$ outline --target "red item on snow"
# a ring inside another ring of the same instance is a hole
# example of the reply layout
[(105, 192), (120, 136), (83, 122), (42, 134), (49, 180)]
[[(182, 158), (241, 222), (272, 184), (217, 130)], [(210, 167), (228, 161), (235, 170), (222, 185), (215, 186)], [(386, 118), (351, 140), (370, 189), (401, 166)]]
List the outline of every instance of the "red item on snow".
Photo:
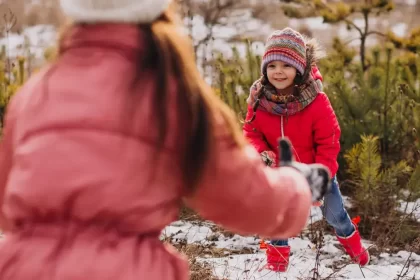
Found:
[(273, 271), (278, 272), (286, 272), (288, 267), (289, 262), (290, 250), (290, 246), (274, 246), (270, 244), (267, 244), (266, 257), (267, 255), (267, 263), (266, 268)]
[(260, 249), (267, 249), (267, 243), (263, 240), (261, 240), (260, 243)]
[(354, 218), (353, 217), (352, 221), (355, 227), (355, 232), (351, 235), (347, 237), (341, 237), (337, 235), (338, 240), (343, 247), (347, 254), (351, 257), (354, 262), (360, 264), (358, 265), (364, 266), (368, 264), (370, 260), (370, 256), (369, 252), (362, 244), (360, 234), (358, 229), (358, 225), (360, 221), (360, 216), (358, 216)]

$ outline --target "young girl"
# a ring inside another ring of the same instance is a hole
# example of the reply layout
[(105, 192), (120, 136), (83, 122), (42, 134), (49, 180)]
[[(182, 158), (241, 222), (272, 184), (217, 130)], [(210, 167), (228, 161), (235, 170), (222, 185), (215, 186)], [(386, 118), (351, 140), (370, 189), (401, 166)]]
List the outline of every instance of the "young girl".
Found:
[[(335, 175), (338, 169), (337, 156), (340, 150), (340, 128), (332, 107), (326, 94), (322, 92), (322, 77), (315, 64), (320, 55), (319, 48), (313, 39), (307, 40), (299, 33), (289, 28), (285, 28), (270, 35), (267, 41), (261, 69), (263, 76), (252, 85), (248, 102), (248, 112), (243, 130), (246, 137), (262, 156), (263, 160), (270, 166), (276, 166), (278, 152), (277, 139), (281, 137), (288, 137), (293, 145), (294, 156), (297, 161), (305, 163), (320, 163), (328, 167), (333, 179), (332, 189), (324, 196), (324, 204), (321, 208), (327, 221), (335, 230), (338, 240), (353, 260), (363, 266), (369, 263), (369, 252), (363, 247), (356, 224), (351, 221), (343, 205), (343, 201)], [(276, 271), (286, 271), (289, 261), (290, 247), (286, 240), (272, 240), (267, 248), (267, 257), (268, 267)]]
[(289, 238), (303, 229), (309, 214), (311, 202), (309, 179), (318, 174), (318, 169), (304, 176), (295, 168), (285, 167), (274, 169), (264, 166), (259, 155), (251, 146), (247, 146), (232, 114), (212, 92), (197, 71), (191, 49), (191, 43), (175, 22), (167, 0), (61, 0), (62, 9), (74, 22), (61, 39), (58, 58), (52, 65), (33, 75), (14, 97), (8, 107), (0, 148), (0, 226), (6, 237), (0, 241), (0, 280), (116, 279), (121, 280), (149, 279), (188, 280), (187, 262), (172, 252), (172, 247), (164, 246), (159, 239), (161, 230), (177, 218), (182, 201), (206, 218), (217, 222), (239, 233), (258, 234), (273, 238)]

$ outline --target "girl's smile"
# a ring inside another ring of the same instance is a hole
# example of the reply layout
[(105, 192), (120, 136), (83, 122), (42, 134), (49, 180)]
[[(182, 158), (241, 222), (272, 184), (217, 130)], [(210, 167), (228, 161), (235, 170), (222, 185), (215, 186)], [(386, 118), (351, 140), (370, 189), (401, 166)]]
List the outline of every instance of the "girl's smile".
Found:
[(296, 77), (297, 70), (292, 66), (288, 64), (281, 61), (274, 61), (270, 63), (269, 63), (267, 67), (267, 76), (270, 83), (275, 87), (280, 90), (285, 89), (293, 85), (295, 77)]

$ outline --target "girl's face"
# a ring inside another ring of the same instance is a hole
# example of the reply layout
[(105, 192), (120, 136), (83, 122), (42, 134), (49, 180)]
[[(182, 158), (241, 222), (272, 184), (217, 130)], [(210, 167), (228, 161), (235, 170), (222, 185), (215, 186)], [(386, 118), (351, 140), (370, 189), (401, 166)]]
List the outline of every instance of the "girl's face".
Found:
[(294, 80), (296, 76), (297, 72), (296, 68), (288, 64), (281, 61), (273, 61), (267, 65), (267, 76), (270, 83), (276, 88), (280, 90), (287, 88), (294, 84)]

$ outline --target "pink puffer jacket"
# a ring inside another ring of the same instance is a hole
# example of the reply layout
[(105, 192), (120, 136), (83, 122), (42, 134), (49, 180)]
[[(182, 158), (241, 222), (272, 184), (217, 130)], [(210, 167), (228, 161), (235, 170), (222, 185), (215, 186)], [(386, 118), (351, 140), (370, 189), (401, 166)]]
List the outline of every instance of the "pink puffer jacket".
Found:
[[(93, 25), (74, 28), (64, 52), (50, 72), (45, 70), (31, 77), (13, 99), (9, 107), (0, 152), (0, 198), (2, 202), (1, 227), (7, 231), (0, 243), (0, 280), (55, 280), (130, 280), (147, 279), (188, 280), (188, 263), (168, 246), (164, 246), (159, 239), (160, 232), (170, 223), (176, 221), (182, 200), (205, 217), (241, 234), (257, 233), (269, 237), (286, 238), (298, 233), (305, 225), (310, 209), (310, 191), (306, 181), (297, 171), (287, 168), (277, 170), (263, 166), (258, 153), (251, 147), (238, 149), (224, 131), (223, 122), (219, 124), (220, 135), (198, 190), (194, 195), (185, 198), (181, 178), (181, 171), (176, 163), (177, 148), (174, 144), (177, 136), (177, 128), (182, 122), (176, 119), (176, 84), (171, 86), (169, 113), (169, 138), (156, 165), (151, 163), (155, 153), (153, 144), (157, 131), (151, 105), (155, 87), (151, 74), (145, 74), (140, 93), (132, 94), (127, 87), (136, 67), (132, 55), (142, 51), (138, 30), (132, 25)], [(126, 107), (135, 104), (132, 114), (126, 114)], [(153, 170), (156, 180), (149, 180)]]

